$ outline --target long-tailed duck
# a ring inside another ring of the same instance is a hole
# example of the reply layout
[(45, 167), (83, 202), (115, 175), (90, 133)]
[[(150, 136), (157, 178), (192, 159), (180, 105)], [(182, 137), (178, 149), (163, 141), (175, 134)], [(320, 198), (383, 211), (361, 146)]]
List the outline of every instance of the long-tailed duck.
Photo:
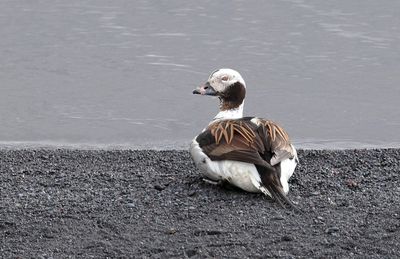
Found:
[(194, 138), (190, 146), (190, 153), (196, 165), (207, 179), (217, 183), (228, 183), (249, 192), (261, 192), (273, 198), (282, 205), (287, 204), (293, 206), (286, 196), (289, 190), (288, 180), (292, 176), (298, 161), (296, 150), (290, 141), (288, 135), (284, 129), (270, 120), (254, 117), (243, 117), (243, 109), (246, 90), (245, 82), (242, 77), (237, 71), (230, 69), (220, 69), (213, 72), (206, 83), (194, 90), (193, 94), (216, 96), (220, 99), (219, 112), (204, 130)]

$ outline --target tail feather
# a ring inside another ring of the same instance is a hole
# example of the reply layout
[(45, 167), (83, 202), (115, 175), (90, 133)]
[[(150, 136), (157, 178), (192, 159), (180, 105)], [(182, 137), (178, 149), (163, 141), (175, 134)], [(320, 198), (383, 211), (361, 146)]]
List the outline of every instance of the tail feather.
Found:
[(260, 189), (263, 193), (270, 197), (277, 202), (281, 207), (286, 208), (291, 208), (297, 211), (301, 212), (301, 210), (297, 208), (295, 204), (291, 201), (288, 199), (283, 190), (283, 188), (279, 179), (279, 172), (275, 170), (270, 170), (267, 168), (259, 166), (256, 166), (259, 173), (261, 177), (262, 185), (261, 183)]
[(280, 205), (281, 207), (286, 208), (290, 208), (295, 210), (296, 211), (301, 212), (301, 210), (289, 199), (287, 197), (284, 193), (282, 187), (277, 187), (279, 186), (272, 185), (271, 187), (274, 198)]
[(283, 208), (289, 208), (293, 209), (297, 211), (300, 211), (294, 203), (290, 200), (287, 197), (284, 193), (282, 189), (282, 188), (279, 187), (274, 185), (267, 185), (269, 186), (264, 185), (262, 186), (260, 186), (260, 190), (266, 195), (270, 197), (275, 201)]

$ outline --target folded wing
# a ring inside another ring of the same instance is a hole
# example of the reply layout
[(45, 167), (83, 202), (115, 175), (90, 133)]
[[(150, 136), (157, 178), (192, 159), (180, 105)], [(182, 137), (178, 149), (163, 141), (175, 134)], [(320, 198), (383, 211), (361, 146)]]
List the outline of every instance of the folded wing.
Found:
[(205, 154), (209, 156), (211, 160), (231, 160), (251, 163), (270, 168), (285, 159), (295, 157), (290, 142), (289, 137), (285, 130), (275, 123), (269, 120), (248, 117), (243, 119), (217, 121), (209, 125), (204, 132), (199, 135), (196, 139)]

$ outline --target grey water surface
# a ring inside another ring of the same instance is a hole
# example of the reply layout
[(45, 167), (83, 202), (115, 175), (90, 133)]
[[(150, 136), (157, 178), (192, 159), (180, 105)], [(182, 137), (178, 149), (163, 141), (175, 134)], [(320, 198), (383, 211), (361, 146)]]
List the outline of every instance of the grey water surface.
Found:
[(400, 72), (400, 0), (355, 0), (319, 1), (315, 0), (249, 1), (196, 1), (64, 0), (1, 0), (0, 5), (0, 146), (48, 146), (152, 148), (186, 148), (191, 139), (217, 114), (218, 100), (192, 94), (192, 90), (207, 79), (210, 72), (219, 67), (229, 67), (240, 71), (246, 82), (248, 91), (245, 104), (245, 114), (273, 119), (285, 127), (296, 145), (305, 148), (333, 148), (400, 147)]

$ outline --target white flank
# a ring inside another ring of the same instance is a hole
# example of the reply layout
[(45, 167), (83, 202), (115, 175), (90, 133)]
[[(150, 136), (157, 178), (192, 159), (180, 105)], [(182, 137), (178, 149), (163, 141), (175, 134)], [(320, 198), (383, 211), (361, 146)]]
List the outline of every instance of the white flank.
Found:
[(203, 175), (208, 178), (215, 181), (221, 181), (223, 180), (244, 190), (250, 192), (261, 192), (260, 188), (261, 186), (261, 180), (256, 167), (252, 164), (241, 162), (228, 160), (220, 161), (213, 161), (205, 154), (204, 154), (195, 138), (191, 144), (190, 148), (190, 152), (193, 159), (196, 165), (200, 170)]

